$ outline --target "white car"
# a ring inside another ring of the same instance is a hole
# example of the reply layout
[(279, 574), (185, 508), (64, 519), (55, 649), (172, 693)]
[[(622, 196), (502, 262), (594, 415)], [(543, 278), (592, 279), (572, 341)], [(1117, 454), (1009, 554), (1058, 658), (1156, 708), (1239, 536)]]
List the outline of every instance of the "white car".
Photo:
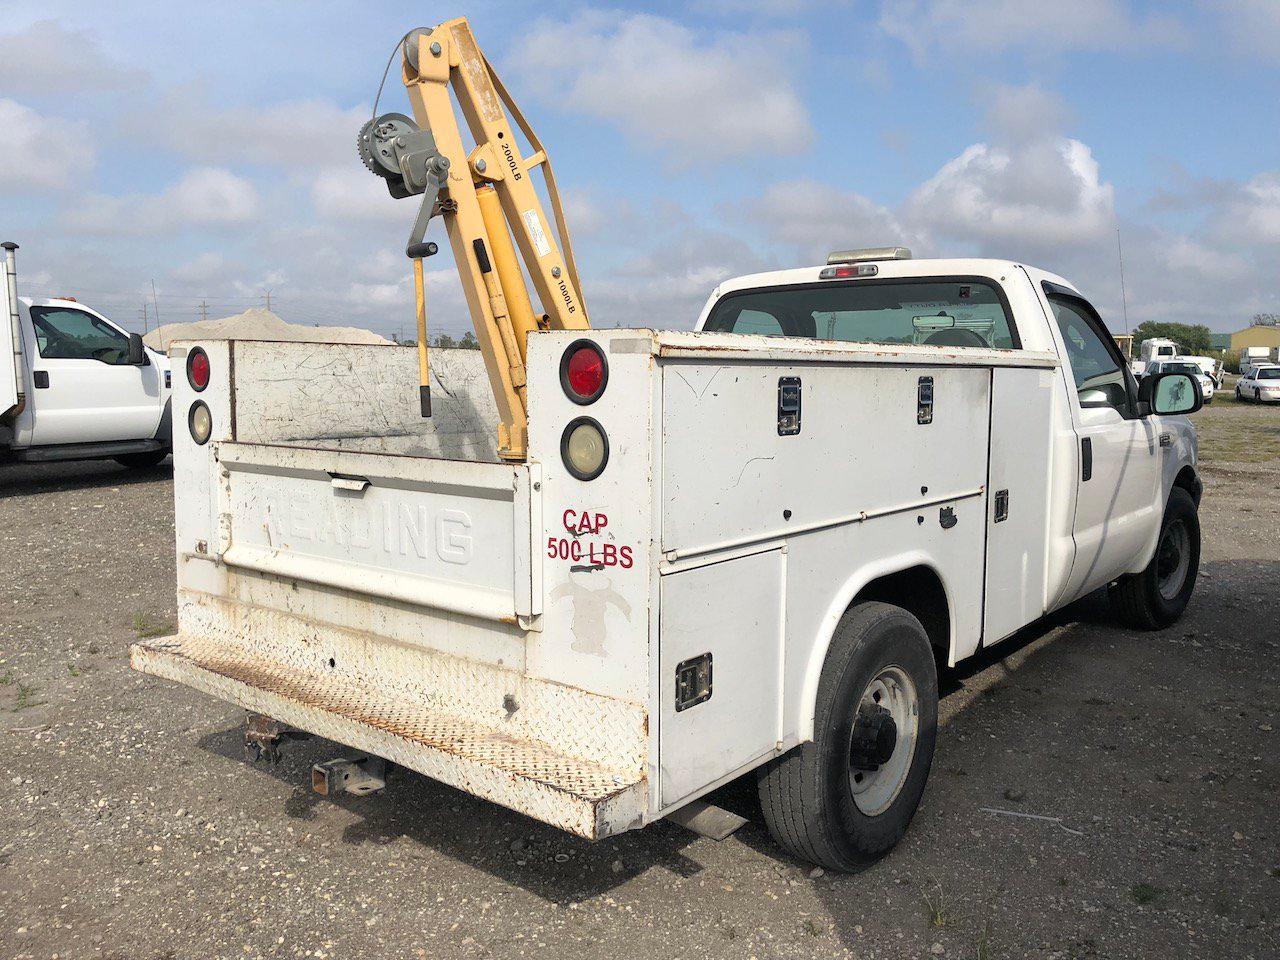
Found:
[(1252, 400), (1258, 402), (1280, 402), (1280, 365), (1258, 366), (1238, 381), (1235, 390), (1237, 400)]
[(1204, 405), (1212, 403), (1215, 388), (1213, 379), (1207, 374), (1199, 364), (1188, 358), (1177, 358), (1179, 359), (1153, 362), (1146, 366), (1143, 377), (1165, 373), (1183, 373), (1195, 377), (1200, 386)]

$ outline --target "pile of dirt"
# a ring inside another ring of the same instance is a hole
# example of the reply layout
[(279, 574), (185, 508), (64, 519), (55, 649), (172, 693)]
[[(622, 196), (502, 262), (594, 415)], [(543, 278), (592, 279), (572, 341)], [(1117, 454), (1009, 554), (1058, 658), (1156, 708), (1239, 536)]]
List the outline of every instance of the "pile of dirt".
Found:
[(274, 313), (262, 308), (252, 308), (240, 314), (219, 319), (162, 325), (144, 336), (145, 343), (153, 349), (167, 352), (170, 344), (173, 340), (246, 339), (309, 342), (372, 344), (385, 344), (391, 342), (371, 331), (352, 327), (322, 326), (308, 326), (286, 322)]

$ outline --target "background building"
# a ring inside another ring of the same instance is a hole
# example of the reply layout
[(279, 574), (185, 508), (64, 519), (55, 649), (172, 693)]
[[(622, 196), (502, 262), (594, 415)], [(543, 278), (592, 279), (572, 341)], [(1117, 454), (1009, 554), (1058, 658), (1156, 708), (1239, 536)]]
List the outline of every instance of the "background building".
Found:
[(1247, 347), (1280, 347), (1280, 325), (1266, 324), (1254, 324), (1230, 335), (1230, 350), (1240, 350)]

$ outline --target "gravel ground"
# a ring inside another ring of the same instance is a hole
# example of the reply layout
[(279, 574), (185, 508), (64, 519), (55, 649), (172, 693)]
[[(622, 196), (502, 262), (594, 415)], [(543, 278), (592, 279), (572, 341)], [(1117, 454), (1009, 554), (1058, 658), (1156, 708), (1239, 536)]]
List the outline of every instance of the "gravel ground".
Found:
[[(1200, 584), (1186, 620), (1160, 635), (1116, 629), (1098, 597), (1088, 599), (984, 659), (946, 677), (937, 759), (922, 808), (904, 843), (883, 862), (857, 876), (822, 875), (781, 855), (764, 830), (748, 783), (727, 787), (719, 799), (753, 821), (725, 843), (706, 841), (666, 823), (593, 846), (415, 775), (400, 773), (381, 796), (325, 800), (307, 790), (307, 768), (339, 751), (323, 741), (291, 745), (277, 768), (247, 764), (241, 754), (242, 711), (129, 670), (127, 648), (137, 637), (166, 632), (173, 625), (172, 492), (168, 468), (132, 473), (108, 464), (0, 468), (0, 567), (7, 585), (0, 608), (0, 958), (379, 957), (716, 957), (1001, 958), (1280, 957), (1280, 666), (1280, 459), (1227, 463), (1206, 443), (1205, 552)], [(1229, 438), (1237, 421), (1275, 441), (1280, 410), (1246, 409), (1226, 401), (1198, 415)], [(986, 809), (1061, 819), (1027, 819)]]

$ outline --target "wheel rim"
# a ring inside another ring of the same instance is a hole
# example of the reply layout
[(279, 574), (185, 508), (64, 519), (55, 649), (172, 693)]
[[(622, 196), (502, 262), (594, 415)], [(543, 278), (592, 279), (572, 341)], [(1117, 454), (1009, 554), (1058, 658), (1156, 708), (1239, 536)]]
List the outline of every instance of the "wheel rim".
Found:
[[(854, 802), (860, 812), (867, 816), (877, 816), (891, 806), (903, 787), (910, 769), (918, 737), (919, 721), (919, 700), (915, 685), (905, 671), (896, 666), (888, 666), (881, 670), (866, 687), (859, 702), (854, 731), (851, 735), (848, 781)], [(872, 770), (866, 769), (867, 756), (855, 749), (855, 736), (859, 724), (881, 715), (881, 711), (887, 712), (893, 723), (892, 753)]]
[(1159, 592), (1164, 600), (1174, 600), (1183, 588), (1190, 565), (1191, 543), (1190, 534), (1184, 521), (1175, 521), (1168, 526), (1162, 535), (1157, 551), (1157, 583)]

